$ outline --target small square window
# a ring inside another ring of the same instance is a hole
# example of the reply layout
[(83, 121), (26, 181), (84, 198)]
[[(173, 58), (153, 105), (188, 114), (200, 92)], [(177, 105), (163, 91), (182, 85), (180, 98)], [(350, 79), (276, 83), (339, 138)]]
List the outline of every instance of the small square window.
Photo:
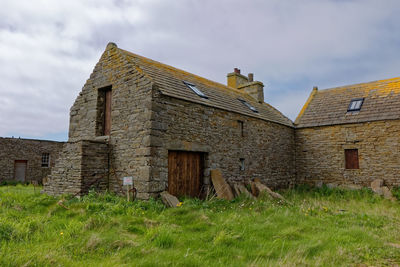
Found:
[(359, 169), (359, 164), (358, 149), (345, 149), (345, 168), (348, 169)]
[(243, 171), (245, 170), (245, 159), (244, 158), (240, 158), (240, 170)]
[(185, 82), (183, 83), (187, 86), (194, 92), (199, 96), (203, 98), (208, 99), (208, 97), (193, 84), (188, 82), (183, 81)]
[(356, 99), (352, 99), (348, 107), (348, 112), (355, 111), (360, 111), (361, 109), (362, 103), (363, 105), (364, 98), (360, 98)]
[(252, 111), (256, 113), (258, 113), (257, 109), (244, 100), (242, 99), (237, 99)]
[(42, 159), (41, 166), (44, 167), (49, 167), (50, 165), (50, 157), (49, 153), (43, 153), (42, 155)]

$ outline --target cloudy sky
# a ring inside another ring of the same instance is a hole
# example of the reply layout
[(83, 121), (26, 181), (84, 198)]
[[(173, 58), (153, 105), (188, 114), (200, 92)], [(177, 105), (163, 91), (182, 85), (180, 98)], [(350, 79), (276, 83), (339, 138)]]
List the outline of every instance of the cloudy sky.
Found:
[(0, 23), (0, 136), (9, 136), (44, 139), (67, 140), (69, 109), (109, 41), (115, 42), (119, 47), (225, 84), (226, 74), (238, 66), (244, 75), (253, 71), (256, 79), (265, 83), (265, 100), (294, 120), (311, 91), (313, 85), (317, 85), (319, 89), (400, 76), (400, 0), (330, 0), (286, 0), (240, 0), (158, 0), (129, 1), (119, 0), (59, 0), (1, 0)]

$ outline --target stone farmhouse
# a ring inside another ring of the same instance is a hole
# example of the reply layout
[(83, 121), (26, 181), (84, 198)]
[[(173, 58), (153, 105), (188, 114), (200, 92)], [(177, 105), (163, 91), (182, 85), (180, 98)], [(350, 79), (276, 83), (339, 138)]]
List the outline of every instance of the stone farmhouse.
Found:
[(50, 174), (51, 170), (55, 163), (63, 146), (63, 142), (58, 142), (41, 140), (14, 138), (0, 138), (0, 183), (3, 182), (15, 181), (20, 182), (31, 182), (35, 181), (41, 183), (46, 176)]
[(296, 150), (296, 183), (326, 183), (353, 184), (363, 186), (369, 186), (374, 179), (383, 179), (388, 186), (400, 186), (400, 78), (389, 79), (323, 90), (314, 89), (295, 122), (296, 130), (295, 136)]
[(79, 195), (86, 194), (90, 187), (120, 193), (124, 192), (122, 177), (132, 176), (140, 199), (148, 199), (165, 190), (176, 196), (202, 197), (211, 186), (210, 171), (218, 168), (228, 182), (243, 182), (257, 178), (272, 188), (288, 187), (300, 183), (318, 184), (323, 183), (351, 184), (366, 186), (374, 179), (382, 178), (388, 186), (400, 185), (399, 131), (400, 127), (400, 78), (322, 90), (315, 88), (294, 123), (264, 101), (263, 84), (254, 80), (253, 74), (244, 77), (237, 68), (227, 75), (227, 86), (118, 48), (115, 44), (109, 43), (70, 111), (69, 141), (65, 143), (44, 186), (44, 192), (53, 195), (66, 193)]

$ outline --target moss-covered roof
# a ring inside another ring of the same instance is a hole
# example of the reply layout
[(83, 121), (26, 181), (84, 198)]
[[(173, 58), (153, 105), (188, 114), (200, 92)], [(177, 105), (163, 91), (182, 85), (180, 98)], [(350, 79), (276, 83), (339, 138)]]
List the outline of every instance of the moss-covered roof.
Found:
[[(260, 103), (244, 92), (239, 90), (204, 78), (176, 68), (135, 54), (118, 48), (126, 57), (130, 61), (145, 74), (150, 77), (160, 90), (162, 94), (200, 104), (214, 107), (273, 122), (288, 126), (293, 127), (292, 121), (270, 105), (266, 103)], [(204, 98), (200, 97), (182, 82), (185, 81), (193, 84), (205, 94), (208, 98)], [(253, 112), (237, 99), (239, 98), (243, 99), (258, 110), (258, 113)]]
[[(395, 78), (351, 85), (322, 90), (313, 90), (308, 101), (306, 103), (295, 122), (295, 125), (299, 128), (331, 125), (366, 122), (381, 120), (385, 120), (400, 119), (400, 77)], [(361, 110), (348, 112), (349, 105), (352, 99), (357, 99), (364, 98)]]

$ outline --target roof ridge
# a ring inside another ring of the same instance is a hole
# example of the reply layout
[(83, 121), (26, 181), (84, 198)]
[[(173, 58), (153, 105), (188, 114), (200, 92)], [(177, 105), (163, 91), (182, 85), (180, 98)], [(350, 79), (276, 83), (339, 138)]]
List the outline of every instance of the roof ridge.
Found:
[(367, 82), (358, 83), (345, 85), (340, 86), (336, 87), (332, 87), (324, 89), (318, 89), (318, 92), (323, 92), (332, 90), (343, 89), (347, 89), (353, 87), (364, 86), (369, 84), (382, 83), (393, 81), (397, 81), (400, 82), (400, 77), (393, 77), (395, 78), (390, 78), (386, 79), (378, 80)]

